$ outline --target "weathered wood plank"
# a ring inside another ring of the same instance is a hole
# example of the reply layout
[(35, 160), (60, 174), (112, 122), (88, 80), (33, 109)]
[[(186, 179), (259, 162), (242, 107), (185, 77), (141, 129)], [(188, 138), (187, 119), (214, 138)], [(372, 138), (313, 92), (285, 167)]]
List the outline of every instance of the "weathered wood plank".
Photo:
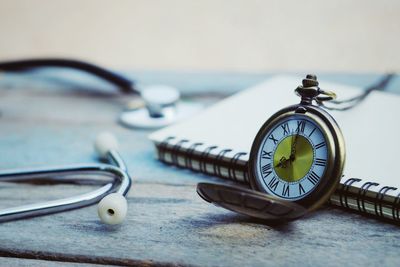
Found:
[[(77, 259), (83, 262), (95, 263), (107, 259), (116, 263), (143, 264), (171, 264), (221, 266), (286, 266), (309, 265), (325, 266), (352, 265), (356, 266), (371, 265), (398, 266), (400, 229), (396, 226), (333, 208), (325, 208), (302, 220), (282, 225), (268, 225), (209, 205), (199, 198), (195, 191), (195, 183), (214, 178), (168, 167), (155, 160), (153, 145), (145, 138), (150, 131), (128, 130), (115, 123), (122, 104), (128, 100), (106, 92), (100, 93), (78, 90), (62, 90), (77, 86), (57, 80), (44, 82), (31, 74), (27, 80), (8, 76), (0, 82), (0, 169), (19, 167), (66, 164), (97, 161), (91, 144), (99, 130), (110, 130), (117, 135), (121, 143), (121, 152), (127, 162), (135, 181), (129, 196), (129, 213), (126, 223), (118, 227), (107, 227), (98, 222), (95, 206), (49, 216), (0, 224), (0, 254), (9, 256), (20, 255), (42, 259)], [(188, 94), (202, 91), (231, 93), (261, 80), (262, 75), (247, 76), (225, 75), (220, 76), (193, 74), (187, 75), (147, 73), (139, 74), (145, 83), (165, 81), (180, 86)], [(41, 186), (0, 184), (0, 208), (89, 191), (93, 186), (75, 186), (71, 185)], [(365, 85), (375, 80), (377, 75), (345, 76), (350, 84)], [(339, 75), (330, 75), (332, 79), (341, 79)]]
[(32, 259), (14, 258), (0, 257), (0, 266), (26, 267), (53, 267), (57, 266), (74, 267), (80, 266), (87, 267), (96, 267), (103, 266), (105, 265), (94, 264), (80, 263), (68, 262), (54, 261), (42, 260)]
[[(235, 214), (207, 204), (195, 194), (195, 185), (170, 185), (155, 183), (136, 183), (128, 196), (129, 212), (126, 222), (122, 226), (110, 227), (100, 224), (94, 206), (49, 216), (0, 224), (1, 250), (16, 253), (29, 252), (34, 255), (43, 255), (60, 254), (66, 257), (85, 257), (93, 261), (100, 258), (132, 259), (138, 261), (153, 261), (163, 263), (221, 266), (274, 266), (278, 265), (293, 266), (299, 264), (325, 266), (350, 265), (375, 265), (396, 266), (399, 258), (398, 254), (400, 233), (398, 226), (380, 222), (373, 219), (331, 208), (325, 208), (301, 220), (281, 225), (270, 225)], [(44, 195), (51, 199), (60, 195), (68, 195), (89, 190), (93, 186), (48, 186), (38, 187), (27, 185), (2, 185), (1, 196), (2, 207), (42, 199)]]

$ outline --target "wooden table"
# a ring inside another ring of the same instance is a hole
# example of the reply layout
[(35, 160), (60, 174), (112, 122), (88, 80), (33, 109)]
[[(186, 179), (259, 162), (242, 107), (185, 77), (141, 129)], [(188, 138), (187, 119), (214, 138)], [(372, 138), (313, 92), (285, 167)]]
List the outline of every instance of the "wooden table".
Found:
[[(126, 129), (115, 122), (123, 104), (129, 100), (96, 80), (71, 72), (58, 72), (42, 71), (21, 76), (8, 74), (0, 77), (0, 169), (67, 164), (97, 161), (92, 144), (98, 132), (105, 130), (114, 132), (120, 140), (122, 155), (127, 162), (135, 182), (128, 196), (129, 209), (126, 222), (118, 227), (111, 227), (101, 224), (98, 219), (95, 206), (52, 215), (0, 224), (0, 265), (10, 266), (14, 265), (55, 266), (61, 263), (65, 265), (96, 264), (158, 266), (182, 265), (219, 266), (398, 266), (400, 257), (400, 230), (398, 226), (332, 207), (325, 207), (301, 220), (284, 224), (272, 224), (264, 223), (226, 211), (208, 204), (196, 196), (195, 187), (197, 182), (217, 179), (164, 165), (153, 158), (155, 154), (153, 145), (147, 138), (149, 131)], [(182, 90), (184, 97), (210, 104), (227, 95), (269, 78), (271, 74), (139, 72), (128, 72), (143, 84), (164, 83), (177, 86)], [(0, 208), (67, 196), (89, 191), (97, 186), (55, 185), (0, 184)], [(319, 78), (359, 86), (365, 86), (375, 81), (380, 75), (366, 74), (322, 74)], [(395, 92), (400, 83), (397, 79), (388, 90)]]

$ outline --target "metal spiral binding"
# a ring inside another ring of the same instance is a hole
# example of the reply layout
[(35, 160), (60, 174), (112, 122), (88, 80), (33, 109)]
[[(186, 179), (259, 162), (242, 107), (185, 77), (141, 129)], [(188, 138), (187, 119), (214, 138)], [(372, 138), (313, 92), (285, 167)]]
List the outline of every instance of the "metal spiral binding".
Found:
[[(240, 157), (245, 155), (248, 153), (243, 152), (239, 152), (235, 154), (230, 161), (231, 165), (230, 163), (231, 166), (235, 166), (240, 158)], [(230, 178), (237, 182), (241, 182), (243, 181), (239, 181), (236, 175), (236, 170), (230, 167), (228, 170), (228, 174)], [(246, 182), (248, 183), (248, 181), (246, 181), (246, 172), (244, 174), (245, 183)]]
[[(385, 218), (383, 207), (384, 200), (390, 190), (396, 191), (399, 188), (387, 186), (382, 186), (384, 187), (380, 188), (374, 200), (371, 199), (370, 202), (372, 202), (374, 206), (374, 211), (373, 215), (380, 217)], [(379, 186), (379, 183), (371, 182), (365, 182), (360, 188), (356, 196), (357, 207), (359, 212), (366, 213), (372, 213), (367, 211), (365, 203), (368, 199), (366, 195), (370, 188), (374, 186)], [(349, 205), (348, 201), (348, 197), (353, 198), (349, 192), (350, 188), (354, 183), (363, 181), (362, 179), (356, 178), (351, 178), (346, 180), (343, 184), (343, 189), (337, 191), (340, 198), (340, 205), (343, 207), (352, 209)], [(396, 221), (400, 221), (400, 192), (391, 205), (392, 209), (392, 218)]]
[(192, 160), (193, 154), (195, 151), (196, 147), (197, 147), (204, 144), (202, 143), (194, 143), (188, 148), (187, 152), (187, 156), (185, 158), (185, 167), (193, 171), (197, 172), (199, 170), (194, 169), (192, 164)]
[(394, 220), (399, 221), (400, 219), (399, 214), (400, 198), (400, 193), (399, 193), (396, 198), (393, 205), (392, 214)]
[[(383, 213), (382, 202), (384, 198), (386, 193), (390, 190), (396, 190), (398, 189), (394, 187), (384, 186), (379, 190), (377, 195), (376, 197), (375, 206), (374, 204), (375, 212), (375, 213), (378, 217), (380, 214), (380, 216), (384, 217)], [(379, 207), (379, 215), (378, 213), (378, 205)]]
[[(367, 213), (366, 209), (365, 208), (365, 196), (369, 188), (373, 186), (379, 186), (379, 183), (369, 182), (367, 182), (363, 184), (359, 190), (357, 198), (357, 204), (359, 211), (361, 211)], [(362, 209), (361, 210), (360, 203), (361, 202)]]
[(213, 165), (214, 169), (214, 172), (216, 175), (221, 177), (222, 176), (221, 169), (221, 164), (217, 165), (216, 162), (220, 161), (221, 159), (221, 162), (226, 153), (230, 152), (233, 150), (231, 149), (224, 149), (219, 152)]
[[(360, 182), (362, 180), (358, 178), (351, 178), (347, 180), (346, 181), (343, 185), (343, 195), (341, 192), (340, 196), (340, 200), (341, 206), (349, 208), (347, 199), (347, 195), (345, 194), (349, 189), (352, 184), (356, 182)], [(343, 201), (343, 196), (345, 199), (344, 203)]]
[(200, 166), (200, 171), (206, 174), (212, 174), (214, 173), (209, 173), (207, 169), (207, 165), (208, 157), (211, 151), (219, 147), (217, 146), (210, 146), (206, 148), (202, 153), (199, 161), (200, 161), (199, 168)]
[(186, 143), (190, 141), (186, 139), (182, 139), (174, 145), (173, 146), (171, 152), (171, 159), (174, 165), (180, 168), (184, 166), (180, 166), (178, 161), (178, 157), (180, 149), (184, 143)]
[[(221, 149), (214, 160), (210, 160), (210, 154), (212, 150), (220, 148), (217, 146), (210, 146), (204, 149), (199, 156), (195, 154), (197, 147), (202, 145), (205, 143), (198, 142), (191, 144), (186, 151), (182, 151), (183, 145), (191, 141), (190, 140), (184, 139), (178, 141), (174, 144), (169, 143), (177, 137), (170, 136), (162, 141), (157, 147), (158, 149), (158, 156), (159, 160), (167, 164), (189, 169), (195, 172), (199, 171), (209, 175), (214, 175), (226, 179), (230, 179), (242, 183), (249, 183), (247, 171), (247, 163), (243, 170), (239, 170), (243, 173), (244, 182), (237, 177), (237, 170), (233, 166), (237, 166), (238, 162), (242, 156), (247, 155), (245, 152), (238, 152), (226, 163), (228, 171), (228, 177), (222, 174), (221, 168), (225, 166), (223, 159), (226, 154), (233, 151), (232, 149)], [(178, 160), (179, 153), (184, 155), (184, 165), (180, 164)], [(193, 163), (194, 159), (199, 161), (199, 168), (197, 169), (193, 167)], [(208, 163), (213, 164), (213, 171), (209, 171), (207, 168)], [(171, 159), (170, 161), (165, 158), (166, 154), (171, 154)]]
[(172, 136), (169, 136), (160, 143), (158, 149), (158, 156), (160, 160), (166, 163), (168, 163), (165, 159), (165, 152), (167, 151), (167, 147), (169, 142), (170, 141), (176, 138)]

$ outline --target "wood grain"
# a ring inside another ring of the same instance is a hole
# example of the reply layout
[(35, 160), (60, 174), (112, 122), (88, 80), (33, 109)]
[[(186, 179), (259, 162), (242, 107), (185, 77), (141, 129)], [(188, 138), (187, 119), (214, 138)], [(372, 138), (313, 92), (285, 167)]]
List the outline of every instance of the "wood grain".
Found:
[[(166, 166), (154, 159), (154, 147), (146, 137), (149, 131), (127, 130), (114, 122), (126, 99), (115, 94), (68, 90), (63, 86), (53, 82), (47, 82), (36, 87), (34, 82), (28, 87), (21, 79), (11, 83), (8, 75), (7, 85), (0, 83), (0, 168), (56, 165), (85, 162), (93, 162), (97, 160), (92, 147), (92, 142), (99, 131), (109, 130), (115, 133), (121, 142), (121, 152), (127, 162), (135, 182), (128, 196), (129, 209), (126, 223), (120, 226), (110, 227), (101, 224), (97, 217), (95, 206), (63, 213), (0, 224), (0, 256), (13, 258), (0, 258), (0, 263), (7, 265), (26, 265), (35, 259), (46, 260), (43, 265), (53, 266), (47, 261), (76, 262), (95, 264), (141, 265), (248, 266), (377, 266), (398, 266), (400, 227), (331, 207), (325, 207), (301, 220), (283, 224), (269, 224), (223, 210), (206, 203), (197, 196), (194, 185), (198, 182), (218, 179)], [(0, 183), (0, 208), (7, 207), (90, 191), (96, 186), (56, 185), (41, 186)], [(355, 80), (358, 84), (368, 83), (374, 77), (367, 76)], [(182, 89), (188, 94), (198, 89), (189, 86)], [(169, 78), (179, 84), (179, 77)], [(16, 262), (15, 257), (27, 258)], [(212, 84), (206, 80), (204, 84)], [(254, 81), (260, 78), (255, 76)]]
[(4, 257), (0, 257), (0, 262), (1, 266), (26, 267), (24, 266), (35, 267), (51, 267), (58, 266), (75, 267), (79, 266), (88, 267), (96, 267), (101, 266), (103, 265), (93, 264), (78, 263), (70, 262), (53, 261), (45, 260), (31, 259), (27, 259)]

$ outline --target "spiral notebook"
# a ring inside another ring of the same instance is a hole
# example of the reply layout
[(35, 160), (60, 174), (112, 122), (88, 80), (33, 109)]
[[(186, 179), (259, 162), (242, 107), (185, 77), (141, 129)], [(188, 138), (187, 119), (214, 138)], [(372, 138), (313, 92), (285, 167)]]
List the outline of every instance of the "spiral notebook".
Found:
[[(243, 183), (248, 184), (247, 163), (252, 142), (262, 124), (273, 114), (281, 108), (300, 102), (298, 98), (293, 92), (303, 77), (283, 76), (277, 76), (265, 82), (231, 96), (210, 107), (203, 112), (185, 121), (152, 133), (149, 137), (156, 146), (158, 159), (168, 164)], [(397, 135), (400, 130), (398, 116), (400, 112), (400, 95), (376, 91), (370, 94), (363, 102), (353, 109), (346, 111), (328, 111), (335, 118), (342, 129), (346, 145), (346, 163), (344, 173), (339, 186), (330, 200), (331, 204), (393, 220), (400, 222), (399, 212), (400, 208), (400, 181), (396, 171), (398, 164), (398, 153), (400, 146)], [(339, 99), (353, 96), (360, 93), (362, 89), (354, 87), (320, 81), (320, 86), (326, 90), (336, 91)]]

